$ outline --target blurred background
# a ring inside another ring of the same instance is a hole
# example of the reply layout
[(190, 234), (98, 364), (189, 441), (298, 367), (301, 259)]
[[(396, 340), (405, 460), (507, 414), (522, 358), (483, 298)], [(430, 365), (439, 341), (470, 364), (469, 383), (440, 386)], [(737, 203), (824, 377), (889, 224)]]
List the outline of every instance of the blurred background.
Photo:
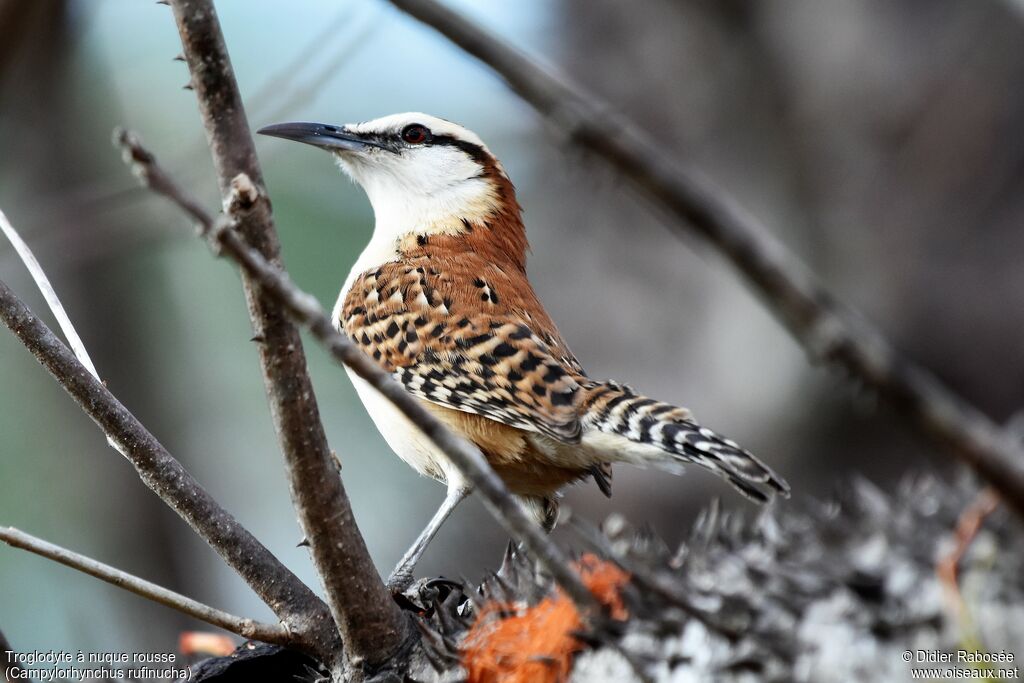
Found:
[[(723, 0), (494, 0), (485, 4), (461, 0), (452, 5), (598, 92), (725, 188), (814, 269), (831, 289), (881, 327), (895, 343), (1000, 422), (1024, 405), (1024, 268), (1020, 267), (1024, 236), (1024, 5), (1013, 0), (792, 0), (781, 4)], [(808, 366), (802, 353), (724, 263), (702, 244), (679, 242), (614, 173), (571, 149), (487, 70), (437, 35), (376, 0), (296, 0), (290, 3), (225, 1), (217, 5), (253, 127), (293, 119), (345, 123), (400, 111), (426, 111), (462, 123), (482, 135), (516, 181), (533, 249), (529, 270), (536, 288), (589, 374), (623, 380), (653, 396), (690, 406), (701, 420), (747, 445), (788, 478), (797, 498), (822, 498), (856, 472), (885, 486), (906, 471), (947, 468), (949, 461), (838, 377)], [(169, 8), (137, 0), (0, 0), (0, 205), (36, 251), (110, 387), (227, 508), (304, 579), (316, 586), (292, 509), (269, 417), (237, 273), (194, 238), (179, 212), (135, 185), (109, 141), (115, 125), (132, 127), (192, 191), (216, 208), (216, 186), (188, 78)], [(139, 482), (133, 470), (10, 334), (0, 332), (0, 524), (16, 526), (235, 613), (266, 619), (272, 615), (191, 531)], [(0, 553), (0, 624), (17, 649), (173, 651), (180, 631), (204, 626), (49, 561), (2, 546)], [(265, 138), (257, 140), (291, 276), (328, 307), (370, 232), (373, 218), (366, 199), (315, 149)], [(444, 496), (442, 486), (419, 477), (387, 450), (342, 372), (314, 344), (306, 344), (322, 413), (363, 533), (381, 572), (387, 573)], [(694, 467), (682, 478), (620, 467), (609, 502), (591, 485), (570, 490), (564, 504), (595, 522), (616, 510), (678, 543), (701, 506), (720, 494), (726, 508), (751, 510), (748, 503)], [(459, 509), (428, 552), (419, 572), (475, 579), (496, 566), (507, 538), (475, 500)], [(0, 276), (48, 321), (52, 319), (11, 248), (0, 244)]]

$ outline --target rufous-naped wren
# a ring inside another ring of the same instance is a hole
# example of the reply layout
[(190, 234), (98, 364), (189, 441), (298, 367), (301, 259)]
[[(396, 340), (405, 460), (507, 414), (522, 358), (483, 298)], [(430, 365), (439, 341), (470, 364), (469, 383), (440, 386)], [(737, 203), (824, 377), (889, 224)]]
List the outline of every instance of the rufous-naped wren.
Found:
[[(334, 324), (450, 428), (474, 443), (539, 524), (550, 531), (557, 519), (559, 490), (570, 483), (592, 478), (606, 495), (610, 495), (611, 463), (654, 464), (672, 468), (691, 461), (724, 478), (749, 498), (764, 502), (772, 493), (788, 494), (786, 482), (742, 447), (696, 422), (688, 410), (640, 395), (622, 383), (588, 378), (539, 300), (526, 274), (527, 239), (515, 190), (502, 166), (476, 134), (454, 123), (421, 113), (405, 113), (345, 126), (289, 122), (265, 127), (259, 133), (314, 145), (332, 153), (341, 169), (365, 190), (376, 216), (372, 238), (349, 273), (333, 312)], [(414, 566), (434, 534), (471, 488), (460, 473), (399, 411), (360, 378), (350, 373), (361, 400), (389, 446), (414, 469), (447, 485), (445, 502), (390, 576), (389, 586), (399, 590), (410, 583)]]

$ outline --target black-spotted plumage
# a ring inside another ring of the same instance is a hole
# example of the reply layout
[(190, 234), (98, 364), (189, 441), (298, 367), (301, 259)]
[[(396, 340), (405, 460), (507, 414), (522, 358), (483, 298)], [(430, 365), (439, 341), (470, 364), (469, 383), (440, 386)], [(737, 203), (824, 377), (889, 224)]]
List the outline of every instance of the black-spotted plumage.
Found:
[[(604, 493), (610, 494), (611, 462), (693, 462), (721, 475), (752, 500), (765, 501), (769, 491), (786, 493), (786, 484), (754, 456), (731, 441), (696, 423), (688, 410), (645, 397), (618, 383), (588, 378), (538, 301), (522, 268), (510, 262), (499, 265), (473, 249), (474, 240), (487, 239), (491, 226), (485, 225), (471, 233), (456, 236), (444, 235), (407, 244), (400, 259), (356, 277), (341, 310), (341, 327), (414, 395), (445, 411), (438, 413), (453, 427), (478, 444), (515, 493), (537, 497), (549, 508), (559, 488), (568, 482), (592, 476)], [(465, 416), (455, 419), (450, 411), (475, 416), (492, 424), (484, 425)]]
[[(531, 290), (515, 293), (510, 277), (469, 253), (454, 259), (435, 252), (438, 247), (425, 246), (417, 249), (425, 253), (379, 267), (355, 281), (342, 309), (342, 328), (414, 395), (436, 404), (486, 417), (512, 427), (536, 431), (562, 441), (579, 441), (581, 426), (575, 406), (579, 402), (581, 369), (559, 338), (544, 339), (526, 322), (525, 307), (537, 304)], [(483, 270), (493, 270), (491, 286), (471, 273)], [(550, 321), (533, 319), (533, 325), (546, 331)], [(509, 293), (497, 300), (499, 289)], [(477, 293), (486, 289), (484, 299)]]
[[(558, 519), (558, 491), (569, 482), (592, 478), (607, 496), (611, 491), (611, 462), (663, 464), (692, 461), (726, 478), (749, 497), (764, 501), (770, 491), (787, 492), (785, 483), (744, 449), (695, 423), (687, 410), (640, 396), (621, 384), (588, 379), (536, 296), (525, 273), (527, 241), (515, 190), (501, 165), (476, 134), (448, 121), (421, 113), (405, 113), (345, 126), (295, 122), (265, 127), (261, 132), (329, 149), (346, 173), (365, 189), (375, 211), (374, 235), (350, 272), (336, 310), (336, 325), (452, 430), (475, 444), (531, 515), (548, 531)], [(410, 420), (362, 379), (350, 372), (357, 391), (385, 440), (399, 456), (418, 471), (448, 483), (445, 500), (387, 581), (398, 590), (412, 582), (412, 571), (427, 545), (471, 487), (464, 476)]]
[[(526, 274), (527, 240), (515, 191), (506, 173), (477, 135), (447, 120), (411, 112), (340, 127), (306, 123), (281, 124), (264, 129), (267, 133), (323, 147), (335, 154), (342, 168), (366, 190), (376, 214), (374, 236), (351, 272), (337, 310), (337, 324), (358, 345), (453, 430), (475, 443), (509, 487), (547, 528), (555, 522), (558, 490), (567, 483), (591, 477), (606, 495), (611, 491), (611, 462), (664, 464), (692, 461), (724, 477), (748, 496), (763, 501), (771, 491), (786, 493), (785, 483), (744, 449), (696, 423), (687, 410), (647, 398), (616, 382), (589, 379), (534, 293)], [(449, 482), (449, 499), (442, 508), (442, 520), (468, 485), (435, 446), (392, 406), (356, 377), (356, 387), (379, 429), (397, 454), (422, 473)], [(438, 527), (434, 523), (424, 532), (428, 540)], [(402, 565), (404, 571), (419, 555), (414, 553)]]

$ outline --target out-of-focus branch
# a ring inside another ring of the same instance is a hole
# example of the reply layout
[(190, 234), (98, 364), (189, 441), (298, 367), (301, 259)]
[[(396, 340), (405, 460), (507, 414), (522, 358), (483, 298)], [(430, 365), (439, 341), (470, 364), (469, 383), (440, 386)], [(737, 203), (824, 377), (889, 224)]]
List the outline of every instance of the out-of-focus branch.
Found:
[[(217, 221), (190, 199), (132, 134), (122, 132), (118, 137), (126, 152), (125, 156), (134, 161), (136, 174), (154, 190), (177, 204), (199, 224), (202, 231), (222, 254), (239, 264), (255, 283), (298, 323), (308, 327), (335, 359), (353, 370), (393, 404), (444, 453), (483, 496), (485, 503), (498, 520), (547, 570), (572, 599), (585, 609), (597, 609), (598, 603), (571, 567), (567, 557), (526, 513), (488, 464), (479, 449), (450, 431), (384, 370), (377, 365), (345, 336), (334, 329), (328, 316), (314, 297), (298, 288), (281, 268), (269, 262), (256, 250), (245, 244), (229, 220)], [(232, 198), (228, 203), (229, 215), (249, 205), (267, 201), (247, 177), (241, 174), (233, 184)]]
[(1024, 516), (1024, 449), (1012, 436), (940, 382), (933, 374), (896, 352), (879, 332), (850, 312), (812, 277), (807, 268), (772, 239), (759, 221), (742, 211), (731, 197), (692, 168), (682, 166), (663, 151), (652, 138), (603, 102), (567, 79), (543, 67), (496, 36), (434, 0), (389, 0), (393, 5), (441, 33), (458, 46), (495, 70), (519, 96), (531, 104), (573, 143), (602, 157), (636, 185), (642, 193), (676, 219), (670, 226), (679, 233), (697, 232), (711, 243), (734, 266), (813, 359), (839, 367), (857, 381), (873, 389), (903, 413), (916, 428), (933, 436), (996, 488), (1008, 503)]
[(114, 445), (134, 466), (143, 482), (192, 527), (194, 531), (234, 569), (298, 638), (307, 639), (304, 649), (318, 657), (330, 654), (318, 650), (313, 633), (325, 624), (330, 626), (330, 617), (325, 605), (289, 570), (205, 490), (163, 446), (110, 392), (103, 383), (91, 374), (45, 324), (0, 279), (0, 318), (95, 422)]
[[(285, 459), (293, 503), (311, 549), (312, 558), (322, 581), (330, 609), (342, 638), (348, 663), (371, 670), (387, 664), (413, 637), (409, 622), (382, 584), (356, 523), (324, 431), (299, 334), (283, 310), (258, 287), (247, 270), (243, 282), (254, 332), (259, 343), (260, 359), (274, 425)], [(209, 143), (222, 195), (228, 198), (231, 180), (242, 173), (259, 186), (263, 181), (245, 111), (212, 0), (170, 0)], [(245, 246), (253, 248), (265, 261), (280, 264), (280, 249), (269, 202), (263, 200), (237, 210), (234, 217)], [(327, 663), (334, 668), (341, 664), (341, 648), (336, 648), (338, 657)]]
[(128, 573), (10, 527), (0, 527), (0, 540), (13, 547), (22, 549), (55, 561), (203, 621), (249, 639), (286, 646), (295, 646), (298, 637), (278, 624), (263, 623), (237, 616), (209, 606)]

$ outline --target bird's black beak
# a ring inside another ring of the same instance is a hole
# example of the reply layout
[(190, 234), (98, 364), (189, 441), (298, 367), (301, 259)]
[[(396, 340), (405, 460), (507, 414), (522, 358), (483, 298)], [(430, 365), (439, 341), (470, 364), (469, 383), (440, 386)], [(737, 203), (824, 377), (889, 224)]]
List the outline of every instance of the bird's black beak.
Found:
[(379, 143), (370, 141), (348, 131), (344, 127), (310, 122), (289, 122), (266, 126), (258, 130), (259, 134), (305, 143), (332, 151), (340, 150), (355, 151), (360, 151), (370, 147), (382, 147)]

